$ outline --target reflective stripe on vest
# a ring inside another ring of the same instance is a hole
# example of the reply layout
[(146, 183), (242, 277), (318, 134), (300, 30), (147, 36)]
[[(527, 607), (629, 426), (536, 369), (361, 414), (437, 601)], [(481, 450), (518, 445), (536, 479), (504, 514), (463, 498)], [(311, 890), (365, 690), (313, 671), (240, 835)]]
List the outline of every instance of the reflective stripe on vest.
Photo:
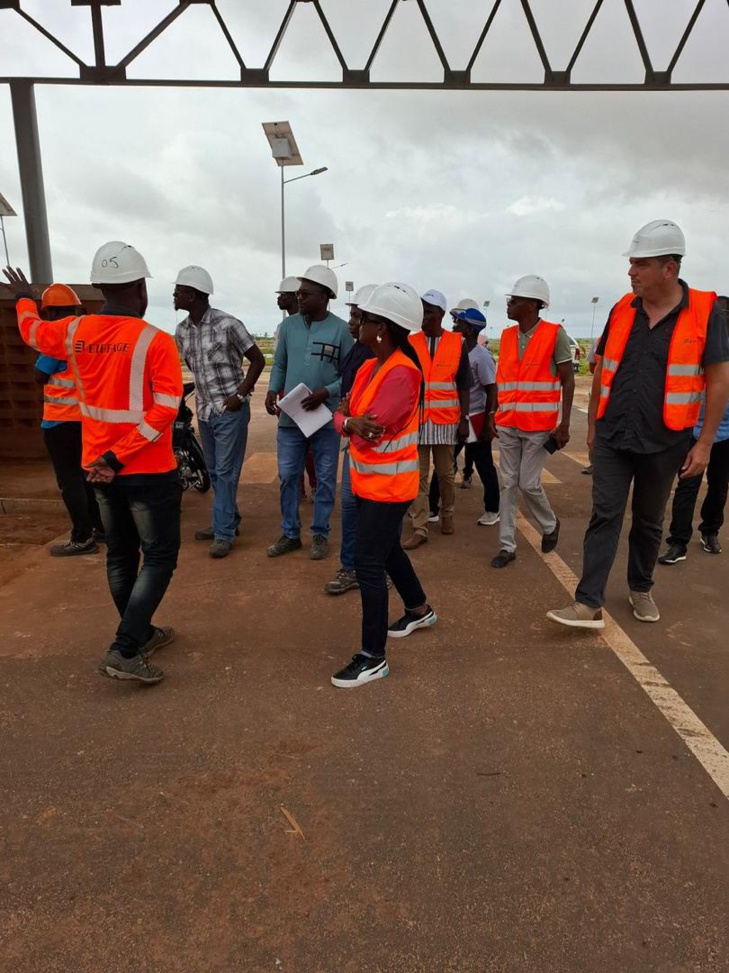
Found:
[(402, 473), (419, 472), (419, 459), (390, 463), (362, 463), (354, 459), (350, 455), (350, 467), (360, 474), (367, 475), (378, 474), (383, 475), (394, 476)]
[[(715, 293), (688, 289), (688, 307), (681, 307), (669, 345), (663, 406), (663, 420), (668, 428), (676, 431), (693, 427), (698, 422), (705, 380), (702, 364), (709, 318), (716, 299)], [(635, 321), (637, 309), (633, 304), (635, 296), (627, 293), (616, 305), (610, 319), (604, 356), (602, 360), (601, 383), (597, 419), (602, 419), (607, 409), (613, 384)]]
[(514, 427), (527, 432), (551, 431), (558, 423), (561, 381), (552, 374), (552, 362), (560, 326), (546, 321), (540, 321), (525, 348), (520, 361), (519, 356), (518, 326), (506, 329), (502, 335), (497, 375), (498, 407), (495, 419), (496, 424), (507, 427)]
[(76, 394), (76, 384), (71, 376), (71, 369), (67, 364), (64, 370), (49, 377), (44, 385), (43, 396), (43, 420), (47, 422), (81, 422), (81, 415), (78, 398)]
[(430, 421), (437, 425), (452, 425), (458, 422), (461, 414), (460, 401), (455, 382), (462, 354), (462, 338), (458, 333), (444, 331), (438, 341), (434, 357), (431, 358), (427, 336), (422, 332), (411, 334), (409, 339), (419, 359), (424, 377), (424, 409), (422, 419), (423, 423)]

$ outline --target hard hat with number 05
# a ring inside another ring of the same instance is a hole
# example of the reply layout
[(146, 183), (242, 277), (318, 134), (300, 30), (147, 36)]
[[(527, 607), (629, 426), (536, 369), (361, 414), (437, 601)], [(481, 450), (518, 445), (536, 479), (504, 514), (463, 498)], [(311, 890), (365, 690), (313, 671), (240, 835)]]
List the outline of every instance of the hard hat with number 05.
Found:
[(369, 298), (378, 285), (374, 284), (366, 284), (357, 289), (354, 293), (350, 301), (344, 302), (351, 307), (361, 307)]
[(361, 311), (379, 316), (411, 332), (416, 332), (421, 330), (423, 318), (423, 308), (422, 301), (416, 290), (407, 284), (396, 282), (391, 282), (376, 287), (366, 302), (359, 307)]
[(550, 300), (550, 295), (549, 288), (545, 280), (541, 277), (534, 275), (526, 275), (519, 278), (516, 282), (513, 288), (507, 295), (513, 297), (521, 297), (533, 299), (541, 301), (545, 307), (548, 307)]
[(314, 282), (328, 289), (332, 299), (336, 299), (338, 290), (338, 280), (336, 274), (326, 266), (322, 265), (315, 265), (308, 268), (305, 273), (298, 277), (299, 280), (305, 280)]
[(93, 258), (90, 279), (92, 284), (119, 284), (130, 283), (143, 278), (150, 278), (151, 274), (143, 257), (135, 248), (121, 241), (110, 241), (99, 248)]
[(197, 265), (189, 265), (179, 271), (175, 284), (190, 287), (207, 295), (213, 295), (213, 282), (210, 274), (203, 268)]
[(70, 286), (60, 283), (54, 283), (45, 289), (42, 295), (41, 302), (41, 308), (44, 309), (50, 307), (74, 307), (79, 306), (81, 302), (77, 294)]
[(668, 220), (654, 220), (643, 226), (635, 233), (628, 250), (623, 256), (635, 258), (643, 258), (676, 255), (685, 256), (686, 248), (684, 234), (678, 225)]

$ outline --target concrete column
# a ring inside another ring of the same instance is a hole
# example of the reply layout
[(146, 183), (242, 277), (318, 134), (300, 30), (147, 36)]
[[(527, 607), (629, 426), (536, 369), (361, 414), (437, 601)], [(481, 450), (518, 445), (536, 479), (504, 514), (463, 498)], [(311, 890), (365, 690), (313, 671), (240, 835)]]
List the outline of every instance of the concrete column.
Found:
[(30, 265), (30, 278), (32, 282), (47, 284), (53, 280), (50, 246), (39, 137), (33, 83), (23, 80), (12, 80), (10, 84), (26, 233)]

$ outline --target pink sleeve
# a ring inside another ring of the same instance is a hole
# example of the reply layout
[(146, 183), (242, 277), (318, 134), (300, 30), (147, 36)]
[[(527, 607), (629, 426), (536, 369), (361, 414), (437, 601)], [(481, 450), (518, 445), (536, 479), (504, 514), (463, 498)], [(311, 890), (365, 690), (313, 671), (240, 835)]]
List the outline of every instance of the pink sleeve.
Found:
[[(391, 435), (401, 431), (419, 399), (421, 378), (420, 372), (403, 366), (396, 366), (382, 381), (375, 400), (368, 410), (381, 425), (385, 426), (387, 433)], [(373, 445), (369, 441), (359, 440), (366, 445)]]
[(337, 433), (341, 435), (345, 435), (343, 430), (343, 426), (344, 422), (347, 417), (338, 411), (333, 414), (333, 421), (334, 427)]

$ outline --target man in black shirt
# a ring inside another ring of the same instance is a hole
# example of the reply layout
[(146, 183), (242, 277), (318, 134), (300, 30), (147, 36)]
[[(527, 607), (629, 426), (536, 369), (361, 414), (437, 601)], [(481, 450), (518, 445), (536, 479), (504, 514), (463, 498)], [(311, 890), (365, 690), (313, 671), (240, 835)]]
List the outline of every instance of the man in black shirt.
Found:
[[(614, 561), (631, 483), (633, 490), (628, 569), (629, 600), (638, 621), (657, 622), (661, 616), (651, 594), (654, 569), (660, 545), (665, 508), (675, 474), (680, 470), (681, 479), (694, 476), (706, 469), (715, 433), (729, 397), (729, 345), (723, 312), (713, 295), (692, 290), (678, 275), (686, 244), (680, 228), (669, 221), (657, 220), (638, 230), (627, 253), (632, 291), (613, 308), (598, 347), (589, 414), (588, 446), (594, 452), (593, 511), (585, 537), (583, 571), (572, 606), (546, 613), (549, 620), (571, 627), (604, 628), (602, 613), (608, 577)], [(691, 436), (704, 384), (706, 392), (706, 417), (701, 436), (692, 447)]]

